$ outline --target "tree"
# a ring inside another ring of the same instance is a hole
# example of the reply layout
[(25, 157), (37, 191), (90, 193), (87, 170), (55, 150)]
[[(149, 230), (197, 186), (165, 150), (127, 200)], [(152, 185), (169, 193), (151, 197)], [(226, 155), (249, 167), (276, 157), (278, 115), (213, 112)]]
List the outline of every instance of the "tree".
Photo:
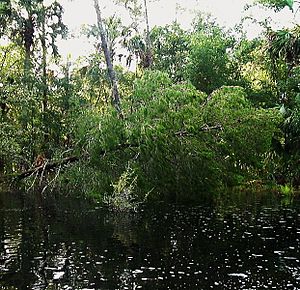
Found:
[[(119, 49), (126, 41), (127, 34), (129, 33), (129, 28), (123, 25), (121, 19), (115, 15), (114, 15), (107, 18), (103, 19), (103, 23), (102, 23), (106, 38), (108, 50), (113, 64), (116, 60), (121, 61), (124, 55), (121, 53), (117, 55), (117, 49)], [(101, 44), (99, 44), (99, 37), (100, 33), (98, 25), (89, 25), (82, 28), (82, 33), (86, 35), (89, 38), (93, 38), (95, 48), (97, 52), (101, 49)]]
[(21, 85), (20, 85), (22, 77), (22, 51), (15, 45), (12, 44), (0, 47), (0, 145), (1, 149), (0, 158), (0, 174), (5, 172), (10, 172), (14, 164), (20, 161), (22, 142), (26, 137), (23, 131), (20, 130), (20, 117), (22, 109), (26, 104), (20, 96), (24, 91)]
[(234, 43), (234, 38), (226, 34), (222, 29), (209, 19), (206, 20), (200, 16), (195, 25), (195, 31), (191, 37), (189, 61), (187, 68), (187, 73), (188, 77), (191, 81), (198, 89), (207, 93), (210, 93), (214, 90), (224, 85), (230, 85), (234, 83), (232, 77), (234, 70), (232, 66), (230, 53), (233, 49)]
[[(3, 35), (13, 44), (14, 50), (4, 50), (1, 69), (5, 70), (8, 60), (8, 51), (13, 55), (18, 51), (19, 60), (14, 62), (17, 63), (19, 68), (20, 61), (23, 61), (23, 68), (22, 77), (20, 77), (20, 71), (14, 72), (14, 74), (8, 77), (4, 75), (1, 79), (3, 86), (3, 90), (1, 90), (1, 102), (2, 112), (8, 126), (18, 129), (24, 137), (18, 139), (18, 145), (23, 148), (22, 161), (18, 164), (23, 168), (33, 163), (34, 158), (39, 154), (43, 154), (50, 158), (53, 152), (49, 149), (54, 148), (58, 143), (53, 142), (58, 134), (55, 130), (59, 131), (59, 123), (53, 116), (58, 114), (59, 109), (56, 102), (54, 101), (55, 97), (51, 90), (54, 90), (53, 83), (53, 73), (49, 69), (49, 54), (55, 59), (59, 56), (57, 46), (57, 37), (65, 37), (67, 30), (62, 20), (63, 8), (56, 0), (52, 1), (45, 5), (45, 1), (41, 0), (28, 1), (26, 0), (12, 1), (6, 5), (10, 12), (6, 22), (6, 26), (2, 25)], [(15, 64), (8, 70), (13, 71)]]
[(235, 69), (233, 78), (237, 81), (238, 84), (246, 89), (248, 97), (256, 107), (260, 107), (271, 108), (277, 105), (279, 101), (276, 82), (270, 69), (271, 62), (265, 48), (265, 39), (259, 38), (250, 40), (243, 37), (238, 40), (234, 47), (233, 53), (232, 55)]
[(0, 21), (0, 38), (4, 35), (8, 25), (11, 20), (12, 13), (11, 4), (10, 0), (1, 0), (0, 3), (0, 16), (1, 14)]
[[(298, 186), (300, 183), (300, 169), (299, 165), (300, 147), (300, 133), (299, 129), (300, 119), (300, 91), (299, 87), (300, 75), (300, 30), (299, 25), (295, 25), (292, 29), (283, 28), (275, 31), (268, 27), (266, 34), (266, 41), (265, 50), (267, 55), (270, 60), (270, 64), (269, 69), (277, 88), (278, 94), (278, 102), (281, 106), (280, 110), (284, 118), (281, 128), (284, 136), (283, 141), (275, 143), (275, 150), (277, 158), (276, 165), (274, 172), (279, 177), (281, 183), (292, 184)], [(290, 0), (259, 0), (258, 2), (267, 7), (273, 9), (277, 12), (287, 7), (293, 11), (296, 1)], [(297, 14), (299, 8), (299, 4), (296, 11)]]
[(180, 27), (178, 23), (174, 22), (173, 24), (162, 27), (154, 27), (151, 31), (150, 35), (152, 40), (153, 62), (153, 68), (159, 70), (167, 72), (172, 79), (176, 82), (179, 82), (184, 80), (186, 76), (186, 70), (188, 63), (188, 59), (190, 52), (190, 40), (191, 36), (189, 32), (184, 30)]
[(10, 7), (5, 10), (9, 11), (10, 21), (7, 22), (5, 35), (12, 41), (24, 48), (25, 54), (24, 66), (25, 76), (29, 74), (31, 69), (31, 59), (34, 52), (33, 49), (34, 43), (40, 40), (42, 46), (51, 48), (54, 56), (58, 54), (56, 43), (57, 36), (65, 36), (67, 30), (62, 21), (63, 7), (55, 0), (50, 5), (46, 6), (44, 4), (44, 0), (36, 0), (32, 1), (24, 0), (19, 0), (11, 3), (11, 5), (6, 4), (4, 7)]
[(114, 70), (110, 52), (108, 47), (105, 30), (104, 30), (103, 26), (103, 22), (99, 5), (98, 0), (94, 0), (94, 5), (97, 17), (97, 23), (101, 40), (101, 46), (103, 50), (107, 67), (108, 72), (112, 87), (112, 102), (116, 110), (121, 118), (122, 118), (122, 114), (120, 98), (117, 81), (115, 72)]
[[(147, 0), (143, 0), (141, 5), (141, 0), (114, 0), (118, 3), (124, 4), (125, 8), (128, 10), (130, 15), (133, 20), (132, 27), (134, 29), (135, 35), (133, 35), (132, 41), (129, 41), (127, 45), (131, 50), (135, 50), (135, 55), (139, 55), (140, 61), (140, 65), (144, 68), (148, 68), (152, 66), (153, 62), (153, 56), (151, 38), (151, 34), (149, 22), (148, 7)], [(144, 42), (141, 38), (138, 31), (139, 22), (142, 15), (144, 15), (143, 20), (145, 24), (146, 29), (145, 30)]]
[(152, 57), (152, 53), (150, 31), (149, 21), (148, 12), (147, 0), (144, 0), (145, 19), (146, 27), (146, 53), (144, 61), (144, 66), (145, 68), (153, 66), (152, 65), (153, 60)]

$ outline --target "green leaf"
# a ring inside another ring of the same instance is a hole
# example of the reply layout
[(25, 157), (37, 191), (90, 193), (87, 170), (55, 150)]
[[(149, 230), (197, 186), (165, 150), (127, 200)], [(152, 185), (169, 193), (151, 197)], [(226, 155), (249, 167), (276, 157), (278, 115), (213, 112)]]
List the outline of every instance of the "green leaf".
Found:
[(294, 2), (293, 0), (285, 0), (287, 6), (292, 10), (293, 10), (293, 6)]
[(300, 94), (298, 93), (295, 98), (295, 101), (298, 106), (300, 105)]

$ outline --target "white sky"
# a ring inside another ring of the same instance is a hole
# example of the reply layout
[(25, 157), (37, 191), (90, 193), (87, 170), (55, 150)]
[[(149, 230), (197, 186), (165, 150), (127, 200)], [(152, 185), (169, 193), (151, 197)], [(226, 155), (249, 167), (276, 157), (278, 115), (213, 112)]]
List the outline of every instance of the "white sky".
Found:
[[(252, 16), (259, 20), (269, 17), (277, 23), (277, 28), (284, 26), (290, 26), (296, 22), (290, 10), (286, 7), (281, 13), (275, 13), (269, 10), (253, 8), (246, 12), (243, 12), (243, 9), (246, 4), (251, 4), (254, 0), (155, 0), (148, 0), (148, 10), (150, 26), (161, 25), (165, 25), (170, 23), (176, 19), (181, 23), (184, 28), (189, 28), (193, 17), (193, 10), (200, 11), (204, 13), (209, 13), (216, 18), (218, 23), (229, 28), (239, 23), (243, 16)], [(65, 10), (64, 17), (64, 21), (68, 26), (71, 32), (78, 36), (80, 27), (85, 24), (96, 24), (96, 16), (93, 5), (93, 0), (61, 0)], [(87, 54), (92, 48), (87, 39), (81, 36), (80, 38), (70, 39), (60, 42), (60, 51), (63, 56), (71, 54), (73, 60), (81, 55)], [(99, 3), (104, 9), (104, 17), (115, 13), (123, 18), (125, 24), (129, 19), (128, 14), (119, 6), (113, 5), (111, 0), (100, 0)], [(259, 26), (251, 24), (249, 20), (247, 29), (249, 37), (255, 37), (260, 31)], [(176, 9), (178, 4), (186, 10), (184, 11)]]

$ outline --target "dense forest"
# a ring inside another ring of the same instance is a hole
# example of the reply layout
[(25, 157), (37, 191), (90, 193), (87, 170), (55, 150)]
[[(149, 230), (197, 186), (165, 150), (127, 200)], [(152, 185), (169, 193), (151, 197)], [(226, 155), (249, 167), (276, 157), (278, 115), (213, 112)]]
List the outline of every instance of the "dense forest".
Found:
[[(293, 194), (300, 184), (300, 29), (297, 24), (291, 29), (272, 30), (266, 20), (263, 34), (255, 39), (247, 39), (244, 31), (229, 31), (217, 24), (213, 18), (200, 15), (196, 17), (190, 30), (184, 30), (177, 21), (163, 27), (149, 28), (147, 0), (115, 0), (116, 11), (120, 6), (125, 7), (132, 20), (131, 25), (124, 25), (117, 16), (103, 18), (100, 2), (94, 0), (96, 25), (85, 28), (83, 33), (95, 41), (95, 52), (74, 62), (62, 60), (58, 49), (57, 40), (68, 36), (68, 29), (63, 21), (63, 8), (58, 0), (46, 5), (43, 0), (0, 0), (0, 149), (0, 178), (2, 190), (11, 187), (29, 191), (53, 192), (105, 202), (117, 208), (134, 207), (137, 203), (147, 200), (194, 201), (203, 193), (212, 195), (232, 189), (271, 188), (283, 194)], [(287, 8), (297, 10), (292, 0), (260, 0), (258, 4), (277, 11)], [(145, 29), (139, 29), (142, 22)]]

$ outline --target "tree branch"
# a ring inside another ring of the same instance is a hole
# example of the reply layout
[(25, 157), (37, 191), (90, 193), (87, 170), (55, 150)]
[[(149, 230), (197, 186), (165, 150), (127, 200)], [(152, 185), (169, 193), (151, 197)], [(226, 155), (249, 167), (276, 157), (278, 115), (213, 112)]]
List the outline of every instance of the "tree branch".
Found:
[[(21, 173), (15, 175), (15, 179), (17, 180), (21, 180), (33, 175), (34, 174), (44, 174), (44, 172), (60, 167), (76, 162), (82, 159), (87, 157), (86, 155), (81, 157), (75, 156), (67, 157), (62, 159), (58, 161), (48, 162), (44, 164), (30, 169)], [(114, 148), (108, 151), (107, 150), (103, 150), (99, 152), (99, 155), (102, 156), (109, 152), (113, 152), (124, 149), (137, 147), (140, 145), (138, 144), (134, 144), (124, 143), (118, 145)]]
[(72, 157), (67, 157), (59, 161), (46, 163), (42, 165), (28, 170), (17, 175), (16, 178), (17, 180), (21, 180), (30, 176), (33, 174), (38, 173), (40, 173), (54, 169), (59, 166), (67, 165), (67, 164), (79, 161), (79, 157), (75, 156), (70, 156)]
[[(198, 130), (201, 132), (207, 132), (213, 130), (223, 130), (223, 128), (221, 124), (218, 124), (214, 126), (209, 126), (206, 124), (205, 124)], [(181, 130), (183, 131), (179, 131), (174, 134), (177, 136), (182, 137), (186, 136), (190, 136), (193, 135), (185, 130)]]

